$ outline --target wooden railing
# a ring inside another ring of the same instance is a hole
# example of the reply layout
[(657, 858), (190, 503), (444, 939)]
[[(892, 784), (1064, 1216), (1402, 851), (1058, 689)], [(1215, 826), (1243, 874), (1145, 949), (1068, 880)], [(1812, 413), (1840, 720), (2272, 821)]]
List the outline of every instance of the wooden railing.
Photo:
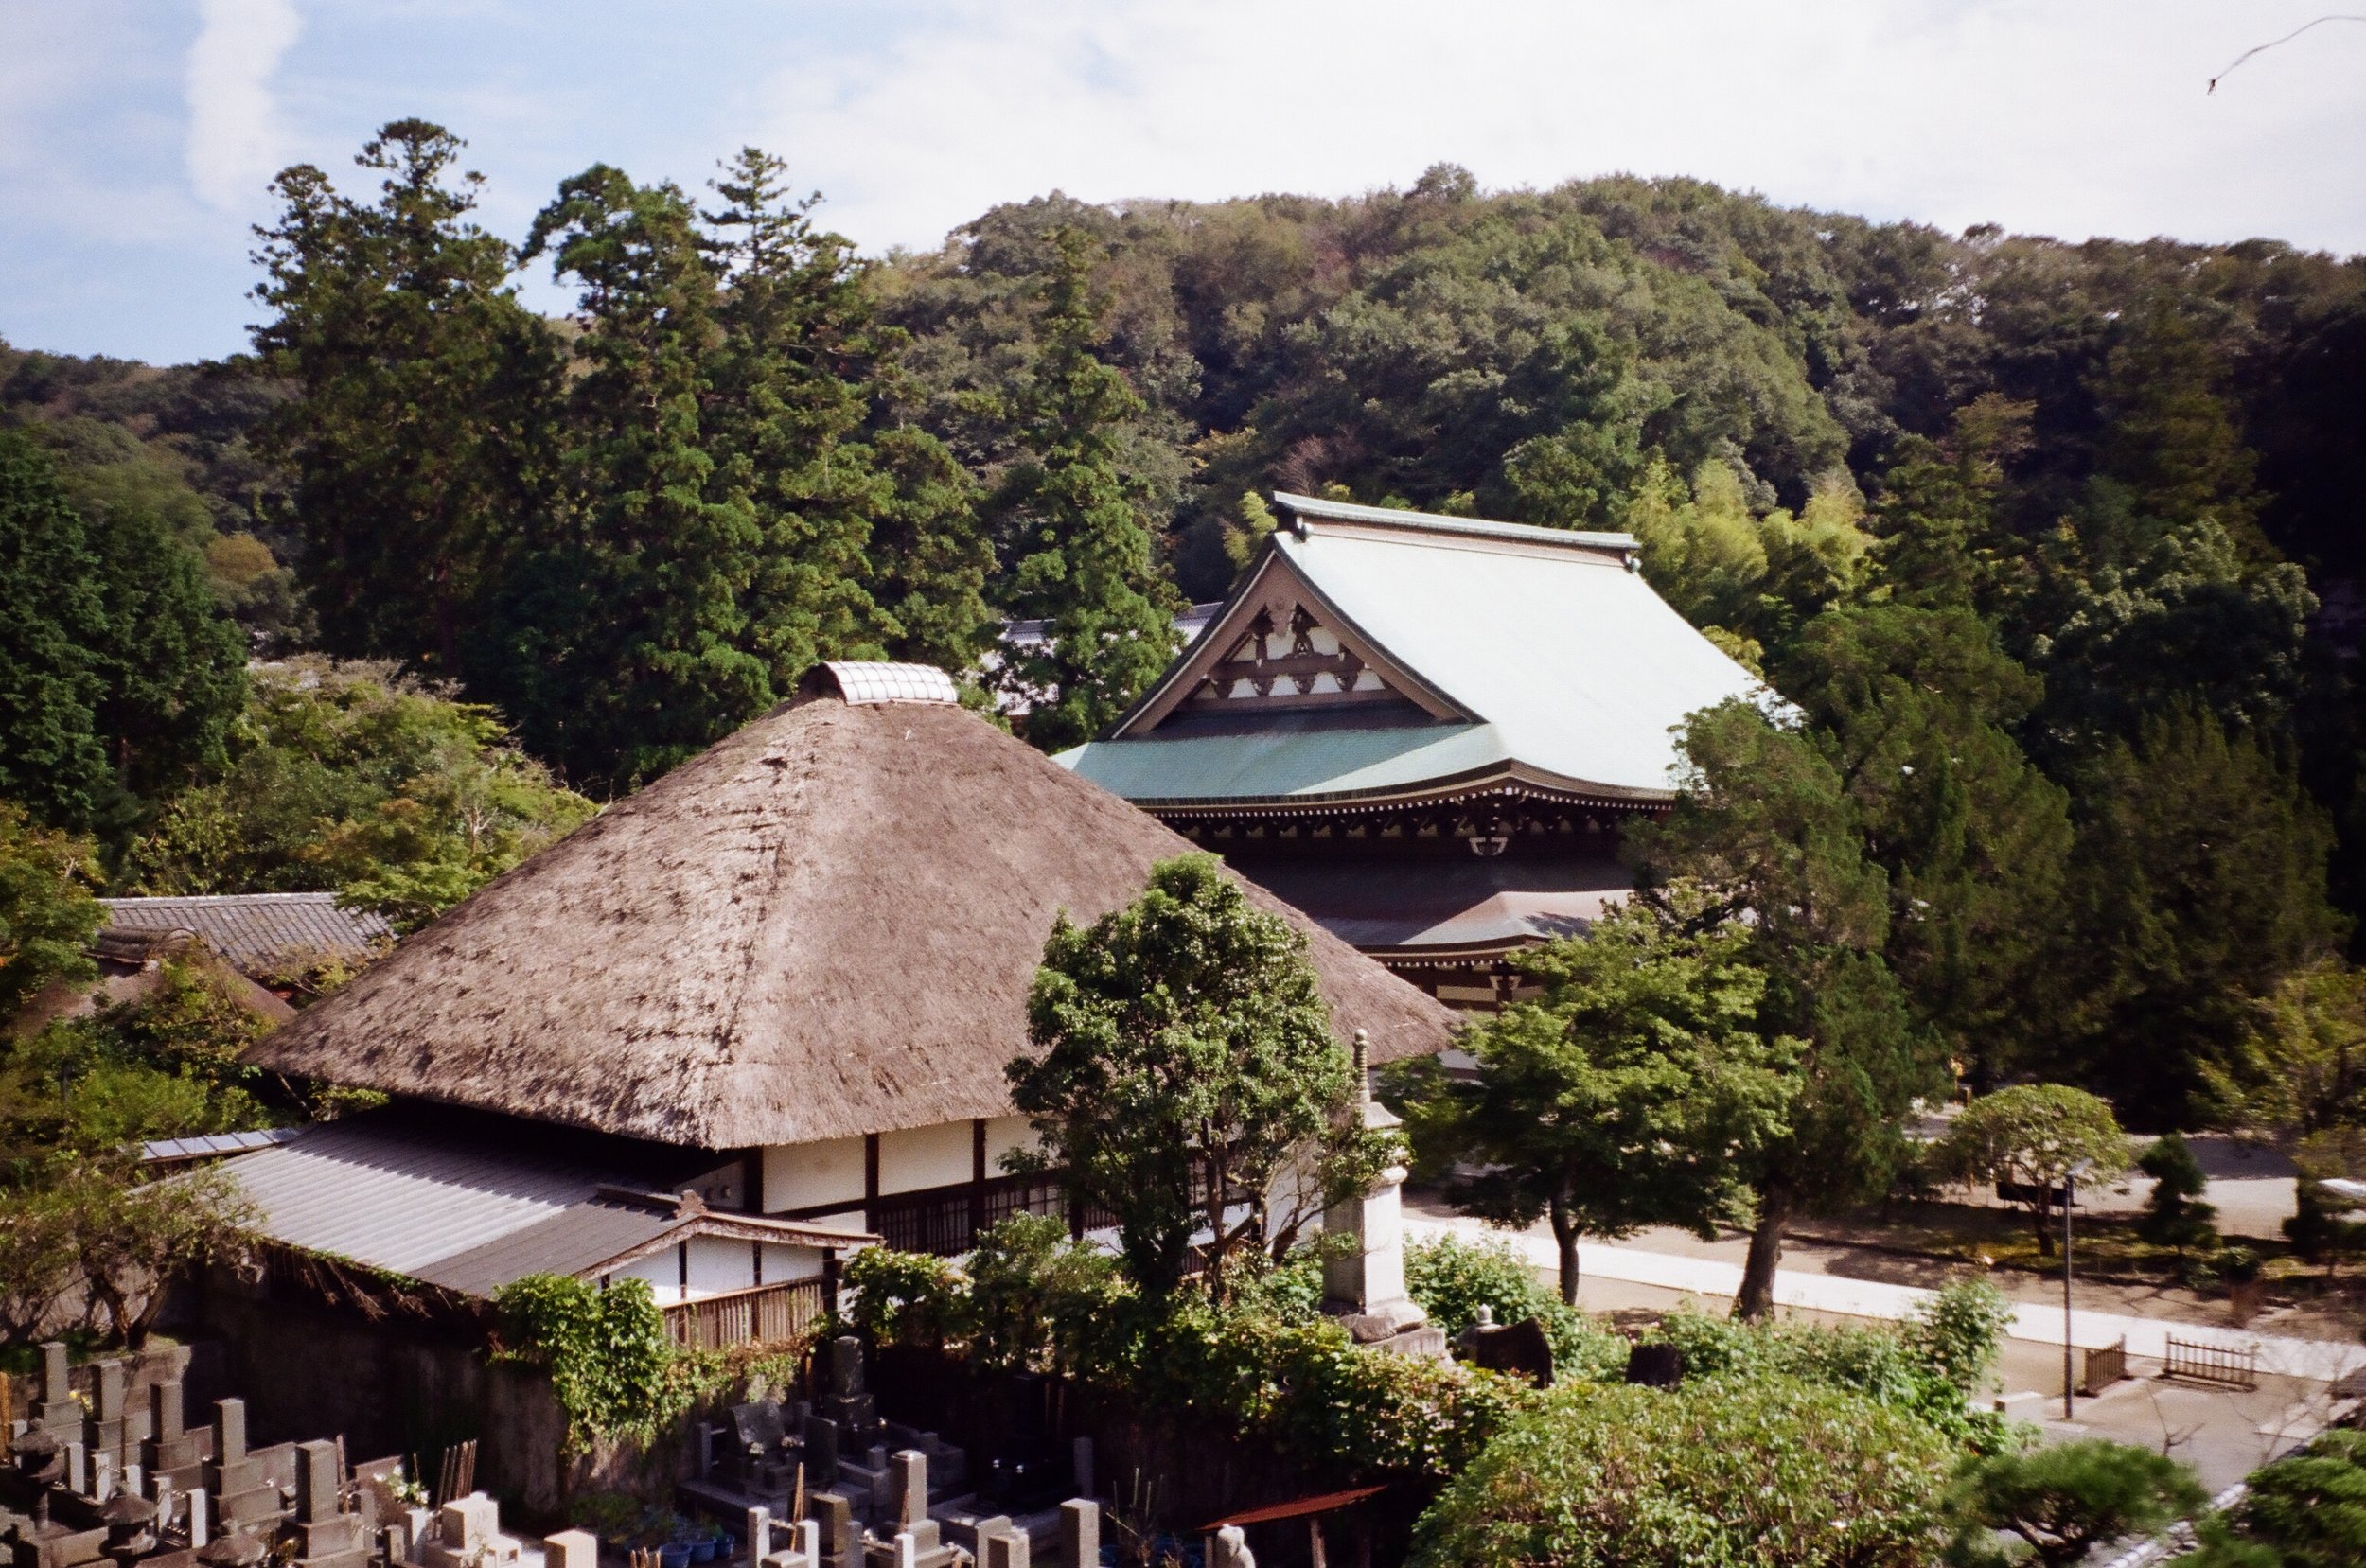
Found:
[(2166, 1339), (2163, 1376), (2251, 1389), (2257, 1387), (2255, 1349), (2235, 1349), (2186, 1341), (2171, 1336)]
[(2097, 1395), (2115, 1383), (2128, 1378), (2126, 1336), (2122, 1336), (2113, 1346), (2087, 1348), (2084, 1352), (2084, 1375), (2080, 1392), (2090, 1397)]
[(803, 1335), (821, 1320), (825, 1311), (824, 1283), (820, 1277), (746, 1289), (662, 1307), (662, 1313), (669, 1337), (677, 1347), (693, 1350), (719, 1349), (743, 1345), (792, 1341)]

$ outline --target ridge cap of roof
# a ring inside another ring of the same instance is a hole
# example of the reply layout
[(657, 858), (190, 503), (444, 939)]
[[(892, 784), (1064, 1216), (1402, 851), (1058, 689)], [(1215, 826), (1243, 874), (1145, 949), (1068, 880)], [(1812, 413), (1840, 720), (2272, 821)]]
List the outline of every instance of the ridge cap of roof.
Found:
[(1337, 502), (1276, 490), (1271, 499), (1293, 517), (1289, 530), (1302, 538), (1309, 535), (1308, 522), (1348, 522), (1410, 533), (1506, 540), (1595, 552), (1639, 552), (1642, 542), (1632, 533), (1573, 530)]

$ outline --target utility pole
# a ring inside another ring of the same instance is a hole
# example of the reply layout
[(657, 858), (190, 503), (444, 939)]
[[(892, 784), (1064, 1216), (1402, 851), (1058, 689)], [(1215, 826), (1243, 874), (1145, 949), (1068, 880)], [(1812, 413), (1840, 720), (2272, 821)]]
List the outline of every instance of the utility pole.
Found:
[(2063, 1341), (2063, 1407), (2065, 1423), (2072, 1421), (2075, 1416), (2074, 1398), (2075, 1385), (2073, 1330), (2073, 1215), (2076, 1180), (2091, 1169), (2091, 1161), (2081, 1160), (2065, 1172), (2061, 1192), (2062, 1207), (2063, 1286), (2064, 1336)]

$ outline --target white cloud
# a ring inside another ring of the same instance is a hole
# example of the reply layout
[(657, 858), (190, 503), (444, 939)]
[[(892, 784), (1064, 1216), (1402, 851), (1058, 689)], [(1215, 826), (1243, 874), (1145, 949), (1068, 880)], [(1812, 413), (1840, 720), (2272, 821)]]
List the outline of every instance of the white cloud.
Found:
[(293, 0), (201, 0), (202, 28), (186, 58), (185, 92), (189, 119), (185, 154), (189, 178), (201, 199), (224, 211), (243, 211), (259, 201), (263, 185), (279, 167), (282, 136), (270, 86), (271, 78), (301, 29)]
[(2262, 232), (2344, 250), (2366, 245), (2366, 201), (2354, 179), (2366, 127), (2356, 84), (2366, 38), (2289, 46), (2205, 98), (2204, 82), (2235, 53), (2305, 13), (2306, 0), (2233, 8), (2198, 0), (1963, 3), (1830, 0), (1774, 7), (1751, 0), (1536, 4), (1536, 0), (944, 0), (917, 10), (883, 6), (870, 36), (803, 53), (772, 76), (759, 132), (831, 195), (831, 221), (868, 244), (926, 244), (987, 204), (1059, 187), (1087, 199), (1220, 196), (1275, 189), (1336, 195), (1410, 180), (1436, 159), (1465, 163), (1490, 186), (1540, 185), (1613, 170), (1698, 176), (1796, 203), (1958, 225), (1989, 219), (2037, 232), (2226, 239)]

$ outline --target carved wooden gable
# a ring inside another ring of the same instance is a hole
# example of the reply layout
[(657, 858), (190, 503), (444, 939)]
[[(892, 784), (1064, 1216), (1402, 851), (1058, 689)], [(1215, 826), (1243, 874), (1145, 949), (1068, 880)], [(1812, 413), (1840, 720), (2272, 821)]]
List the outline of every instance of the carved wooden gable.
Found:
[(1251, 706), (1302, 708), (1405, 700), (1378, 670), (1370, 665), (1302, 604), (1283, 603), (1260, 607), (1245, 630), (1198, 679), (1182, 705), (1192, 711)]

